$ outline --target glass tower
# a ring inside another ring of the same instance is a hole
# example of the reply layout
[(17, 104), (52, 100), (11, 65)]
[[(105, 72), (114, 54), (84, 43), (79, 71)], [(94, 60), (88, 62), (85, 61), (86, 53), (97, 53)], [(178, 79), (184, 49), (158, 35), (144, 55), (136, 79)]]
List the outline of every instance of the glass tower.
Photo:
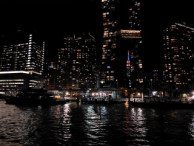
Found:
[(170, 87), (175, 88), (182, 88), (187, 87), (192, 84), (193, 84), (193, 80), (194, 58), (194, 40), (193, 42), (194, 36), (194, 28), (189, 27), (184, 24), (186, 23), (180, 24), (182, 23), (176, 23), (172, 25), (163, 30), (163, 39), (164, 59), (164, 67), (163, 74), (164, 80)]
[(110, 87), (114, 86), (115, 77), (115, 73), (116, 65), (115, 67), (116, 49), (116, 40), (117, 28), (116, 9), (117, 1), (111, 0), (102, 0), (102, 7), (103, 25), (103, 38), (102, 55), (101, 74), (101, 83), (103, 86), (104, 87)]
[(43, 70), (44, 60), (45, 42), (38, 38), (37, 33), (35, 33), (21, 32), (19, 29), (18, 32), (13, 34), (5, 35), (2, 39), (1, 53), (0, 60), (0, 92), (7, 94), (7, 93), (16, 94), (19, 90), (27, 88), (42, 88), (43, 86)]
[(19, 71), (17, 70), (23, 71), (27, 71), (42, 75), (41, 74), (43, 73), (44, 57), (45, 46), (45, 42), (38, 42), (36, 39), (36, 35), (32, 33), (31, 34), (27, 34), (18, 32), (12, 39), (12, 36), (5, 38), (3, 46), (1, 53), (0, 64), (0, 70), (3, 71)]
[(141, 58), (142, 44), (141, 16), (140, 9), (141, 5), (140, 4), (140, 0), (124, 0), (126, 1), (118, 0), (102, 0), (103, 30), (103, 41), (102, 52), (101, 87), (110, 87), (108, 88), (116, 87), (117, 81), (120, 87), (133, 88), (141, 88), (143, 85), (143, 62)]
[(84, 33), (83, 36), (81, 36), (65, 37), (63, 40), (63, 47), (61, 47), (58, 51), (58, 77), (57, 77), (59, 88), (66, 89), (75, 89), (79, 88), (83, 89), (90, 88), (95, 88), (96, 86), (96, 79), (94, 67), (96, 66), (96, 44), (95, 39), (89, 32), (88, 34)]

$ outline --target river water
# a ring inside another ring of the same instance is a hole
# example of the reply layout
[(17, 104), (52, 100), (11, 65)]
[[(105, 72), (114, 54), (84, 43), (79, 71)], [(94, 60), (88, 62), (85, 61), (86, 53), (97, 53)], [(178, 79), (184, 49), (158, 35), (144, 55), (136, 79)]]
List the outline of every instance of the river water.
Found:
[(169, 109), (157, 109), (133, 107), (127, 103), (107, 105), (67, 103), (62, 105), (44, 106), (19, 106), (8, 104), (6, 104), (4, 100), (0, 100), (0, 146), (22, 146), (24, 145), (29, 146), (46, 146), (50, 145), (55, 146), (59, 145), (68, 146), (100, 145), (105, 146), (113, 145), (120, 146), (146, 146), (151, 145), (155, 146), (174, 145), (178, 146), (193, 145), (194, 143), (194, 109), (175, 109), (177, 110)]

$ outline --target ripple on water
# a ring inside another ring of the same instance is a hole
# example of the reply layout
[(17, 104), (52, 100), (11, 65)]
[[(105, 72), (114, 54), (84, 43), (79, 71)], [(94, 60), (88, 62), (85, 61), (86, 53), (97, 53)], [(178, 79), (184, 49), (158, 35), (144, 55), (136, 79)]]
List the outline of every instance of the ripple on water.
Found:
[(40, 106), (28, 107), (30, 106), (18, 106), (6, 104), (4, 101), (0, 101), (0, 145), (10, 146), (17, 145), (17, 146), (24, 145), (78, 145), (151, 145), (161, 145), (174, 144), (178, 145), (191, 144), (194, 139), (194, 112), (191, 110), (167, 110), (139, 108), (130, 107), (129, 105), (125, 104), (103, 105), (82, 104), (70, 103), (62, 105), (56, 105), (48, 107)]

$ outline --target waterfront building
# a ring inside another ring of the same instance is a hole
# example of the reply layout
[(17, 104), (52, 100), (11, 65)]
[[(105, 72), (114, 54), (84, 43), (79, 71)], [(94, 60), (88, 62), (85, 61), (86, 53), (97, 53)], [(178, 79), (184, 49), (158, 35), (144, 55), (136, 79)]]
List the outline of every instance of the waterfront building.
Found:
[(163, 39), (164, 59), (164, 66), (163, 75), (165, 83), (167, 84), (170, 89), (180, 89), (188, 87), (193, 84), (193, 80), (194, 58), (194, 28), (192, 28), (188, 26), (184, 23), (176, 23), (172, 25), (171, 25), (163, 30)]
[(141, 21), (140, 0), (127, 0), (123, 1), (115, 0), (101, 0), (102, 6), (103, 28), (103, 41), (102, 52), (101, 75), (101, 80), (100, 78), (101, 87), (108, 88), (116, 88), (118, 83), (118, 87), (123, 87), (132, 89), (141, 88), (143, 87), (143, 62), (141, 54), (142, 48), (142, 36)]
[(40, 40), (35, 32), (33, 33), (21, 32), (21, 30), (18, 30), (18, 32), (13, 34), (5, 35), (4, 36), (2, 40), (1, 52), (0, 61), (0, 92), (2, 92), (6, 94), (12, 93), (12, 94), (22, 89), (29, 88), (27, 87), (34, 88), (42, 88), (43, 86), (43, 72), (44, 58), (45, 42)]
[(95, 38), (89, 33), (83, 33), (83, 35), (79, 36), (75, 35), (71, 37), (72, 36), (64, 37), (63, 39), (63, 43), (62, 47), (58, 49), (58, 75), (57, 79), (59, 87), (62, 89), (83, 89), (96, 88), (97, 81), (96, 70), (96, 65), (97, 67), (96, 60), (96, 45)]

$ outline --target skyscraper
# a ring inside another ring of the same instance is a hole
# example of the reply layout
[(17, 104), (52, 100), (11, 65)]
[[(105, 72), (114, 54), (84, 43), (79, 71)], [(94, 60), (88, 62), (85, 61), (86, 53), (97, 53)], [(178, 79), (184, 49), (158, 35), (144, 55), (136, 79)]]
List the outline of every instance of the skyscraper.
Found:
[(117, 81), (119, 82), (119, 87), (134, 88), (138, 88), (142, 87), (143, 81), (143, 62), (141, 58), (142, 42), (141, 18), (140, 4), (140, 0), (127, 0), (123, 1), (115, 0), (102, 0), (103, 32), (102, 60), (101, 79), (101, 87), (116, 87)]
[(45, 64), (44, 78), (45, 80), (45, 88), (48, 89), (56, 89), (58, 87), (57, 84), (57, 62), (54, 60), (55, 61), (47, 62)]
[(30, 87), (31, 88), (42, 88), (43, 86), (43, 75), (42, 77), (43, 72), (44, 58), (45, 42), (41, 41), (40, 40), (36, 34), (37, 33), (33, 33), (21, 32), (21, 30), (18, 30), (18, 32), (14, 34), (4, 35), (2, 42), (3, 42), (3, 46), (1, 46), (0, 67), (0, 79), (1, 77), (0, 84), (1, 90), (6, 91), (6, 90), (10, 91), (21, 90), (21, 89)]
[(18, 70), (29, 71), (38, 74), (43, 74), (44, 56), (45, 46), (45, 42), (44, 42), (37, 37), (39, 37), (37, 33), (35, 33), (19, 32), (22, 30), (18, 30), (16, 34), (5, 36), (3, 42), (3, 46), (1, 50), (0, 69), (2, 71), (9, 71)]
[(95, 38), (89, 33), (85, 33), (81, 36), (78, 36), (74, 35), (73, 37), (65, 37), (63, 40), (63, 45), (62, 47), (58, 49), (58, 79), (57, 77), (59, 88), (65, 89), (88, 88), (95, 88), (96, 86), (96, 80), (95, 71), (94, 69), (96, 65), (96, 45)]
[(101, 83), (103, 86), (104, 87), (114, 87), (115, 77), (115, 71), (116, 67), (115, 63), (116, 55), (116, 41), (117, 29), (117, 25), (116, 8), (117, 2), (113, 0), (102, 0), (102, 7), (103, 25), (103, 38), (102, 55), (101, 74)]
[(193, 84), (193, 80), (194, 58), (194, 43), (193, 38), (194, 40), (194, 28), (192, 28), (188, 26), (184, 23), (176, 23), (172, 25), (163, 30), (163, 39), (164, 59), (164, 70), (163, 72), (164, 80), (170, 87), (175, 88), (181, 88), (188, 87), (189, 85)]

